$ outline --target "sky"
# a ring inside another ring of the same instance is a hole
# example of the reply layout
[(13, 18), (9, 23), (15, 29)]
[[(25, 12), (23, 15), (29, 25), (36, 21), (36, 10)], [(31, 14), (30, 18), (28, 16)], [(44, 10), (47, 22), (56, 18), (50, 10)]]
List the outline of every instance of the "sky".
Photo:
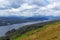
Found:
[(0, 0), (0, 16), (23, 16), (27, 17), (36, 16), (42, 15), (47, 16), (60, 16), (60, 0)]

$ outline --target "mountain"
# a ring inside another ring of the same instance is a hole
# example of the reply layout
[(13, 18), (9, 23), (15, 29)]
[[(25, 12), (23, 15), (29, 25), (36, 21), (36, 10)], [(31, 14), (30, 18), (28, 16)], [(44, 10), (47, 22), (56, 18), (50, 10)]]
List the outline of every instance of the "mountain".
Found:
[(41, 20), (39, 21), (48, 20), (53, 20), (60, 19), (60, 16), (48, 16), (41, 15), (37, 16), (34, 16), (26, 18), (29, 20), (37, 20), (35, 21)]
[(14, 24), (27, 22), (38, 21), (51, 20), (60, 19), (59, 15), (58, 17), (50, 16), (34, 16), (30, 17), (18, 16), (7, 16), (9, 17), (4, 16), (2, 17), (0, 17), (0, 26), (10, 25)]
[(50, 19), (45, 16), (34, 16), (32, 17), (27, 18), (27, 20), (34, 20), (39, 21), (40, 20), (41, 21)]

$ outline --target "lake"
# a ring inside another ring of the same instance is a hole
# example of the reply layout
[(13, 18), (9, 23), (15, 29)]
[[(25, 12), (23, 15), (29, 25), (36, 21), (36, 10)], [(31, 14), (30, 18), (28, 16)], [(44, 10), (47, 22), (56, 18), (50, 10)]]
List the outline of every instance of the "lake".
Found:
[(0, 36), (5, 36), (5, 33), (10, 30), (15, 29), (17, 29), (23, 26), (30, 25), (43, 22), (50, 21), (48, 20), (44, 20), (46, 21), (41, 21), (29, 22), (24, 23), (16, 24), (5, 26), (0, 26)]

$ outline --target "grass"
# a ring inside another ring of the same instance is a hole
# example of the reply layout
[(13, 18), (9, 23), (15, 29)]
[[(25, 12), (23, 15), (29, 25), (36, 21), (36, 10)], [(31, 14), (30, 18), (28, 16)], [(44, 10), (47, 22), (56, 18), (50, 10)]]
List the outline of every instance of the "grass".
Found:
[(10, 40), (60, 40), (60, 22), (56, 22), (54, 23), (45, 25), (44, 27), (33, 30), (30, 31), (25, 33), (26, 34), (22, 34), (21, 36), (16, 37)]

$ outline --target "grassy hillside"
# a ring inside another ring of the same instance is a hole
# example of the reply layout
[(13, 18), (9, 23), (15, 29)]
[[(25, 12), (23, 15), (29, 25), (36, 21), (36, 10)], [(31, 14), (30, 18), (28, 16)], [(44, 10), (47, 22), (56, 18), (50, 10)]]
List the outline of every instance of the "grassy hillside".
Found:
[(60, 22), (57, 22), (52, 24), (46, 25), (42, 28), (39, 28), (35, 30), (32, 30), (24, 34), (22, 34), (22, 35), (15, 38), (13, 39), (16, 40), (60, 40)]
[(34, 29), (36, 30), (31, 30), (25, 33), (20, 36), (18, 36), (14, 38), (10, 39), (13, 40), (60, 40), (60, 22), (56, 22), (49, 24), (43, 26), (45, 27)]
[(56, 20), (52, 21), (41, 23), (30, 25), (25, 26), (20, 28), (16, 30), (14, 29), (7, 32), (5, 37), (1, 37), (0, 40), (60, 40), (60, 20)]

